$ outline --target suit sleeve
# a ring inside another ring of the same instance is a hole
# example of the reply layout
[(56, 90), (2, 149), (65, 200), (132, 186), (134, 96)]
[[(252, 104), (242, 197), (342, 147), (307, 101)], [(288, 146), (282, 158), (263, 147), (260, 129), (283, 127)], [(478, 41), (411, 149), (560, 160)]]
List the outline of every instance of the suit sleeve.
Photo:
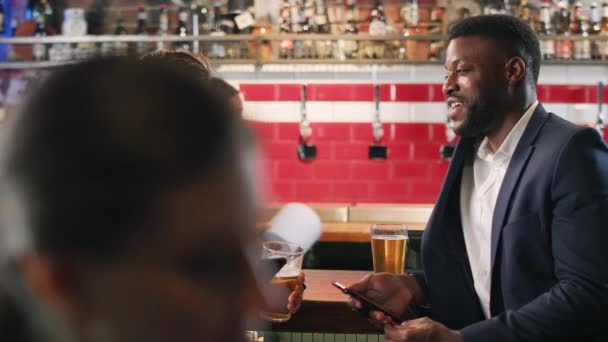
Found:
[(582, 340), (574, 337), (595, 336), (608, 333), (608, 257), (608, 148), (595, 131), (591, 129), (583, 129), (574, 134), (562, 152), (553, 174), (550, 198), (552, 202), (551, 242), (554, 261), (554, 272), (558, 282), (550, 289), (534, 300), (517, 310), (509, 310), (491, 319), (474, 324), (461, 330), (463, 341), (527, 341)]

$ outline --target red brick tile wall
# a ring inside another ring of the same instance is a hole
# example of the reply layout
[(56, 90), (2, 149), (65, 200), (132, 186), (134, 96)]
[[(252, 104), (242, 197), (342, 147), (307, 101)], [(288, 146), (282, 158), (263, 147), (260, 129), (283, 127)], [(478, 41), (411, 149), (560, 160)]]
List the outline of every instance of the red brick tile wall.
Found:
[(272, 201), (281, 202), (295, 201), (310, 202), (356, 203), (434, 203), (448, 166), (448, 162), (440, 159), (439, 149), (445, 140), (443, 124), (399, 123), (385, 125), (385, 132), (394, 132), (386, 135), (385, 143), (388, 147), (389, 157), (385, 160), (368, 160), (368, 148), (372, 140), (372, 129), (369, 123), (314, 123), (311, 143), (317, 147), (318, 156), (315, 160), (304, 162), (298, 159), (296, 151), (298, 143), (298, 123), (249, 122), (258, 138), (264, 160), (263, 163)]

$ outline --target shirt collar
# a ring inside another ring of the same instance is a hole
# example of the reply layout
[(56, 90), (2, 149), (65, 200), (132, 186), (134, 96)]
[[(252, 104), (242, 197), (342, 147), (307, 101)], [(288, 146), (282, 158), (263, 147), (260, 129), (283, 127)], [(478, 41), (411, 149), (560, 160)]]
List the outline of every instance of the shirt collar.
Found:
[(493, 153), (487, 137), (484, 138), (477, 151), (477, 156), (486, 161), (510, 159), (530, 120), (539, 103), (537, 99), (527, 110), (512, 129), (499, 148), (495, 153)]

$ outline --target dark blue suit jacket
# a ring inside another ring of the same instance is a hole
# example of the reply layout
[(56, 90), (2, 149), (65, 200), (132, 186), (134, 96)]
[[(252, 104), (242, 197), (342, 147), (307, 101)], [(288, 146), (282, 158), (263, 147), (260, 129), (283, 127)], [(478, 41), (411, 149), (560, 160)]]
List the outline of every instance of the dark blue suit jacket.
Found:
[(474, 152), (474, 139), (462, 138), (458, 144), (440, 194), (423, 236), (422, 247), (422, 259), (424, 274), (421, 279), (431, 305), (431, 317), (453, 329), (461, 330), (464, 341), (608, 341), (608, 148), (595, 130), (578, 126), (547, 112), (539, 105), (533, 115), (515, 151), (504, 178), (496, 203), (492, 226), (492, 260), (491, 319), (485, 320), (475, 292), (460, 219), (460, 189), (462, 170), (466, 158)]

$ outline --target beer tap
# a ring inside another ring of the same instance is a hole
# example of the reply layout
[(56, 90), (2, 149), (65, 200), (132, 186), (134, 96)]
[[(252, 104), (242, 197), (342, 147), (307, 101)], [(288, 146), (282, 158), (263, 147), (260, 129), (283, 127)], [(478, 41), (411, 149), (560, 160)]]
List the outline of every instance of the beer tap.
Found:
[(193, 41), (192, 51), (195, 55), (200, 53), (200, 43), (198, 37), (200, 34), (199, 13), (200, 3), (192, 1), (191, 5), (191, 9), (192, 31), (192, 35), (197, 39)]
[(368, 155), (369, 159), (387, 159), (387, 147), (381, 144), (381, 141), (384, 135), (383, 126), (380, 117), (380, 85), (375, 83), (374, 90), (375, 109), (374, 118), (372, 125), (374, 142), (369, 147)]
[(605, 123), (606, 119), (605, 114), (603, 111), (603, 83), (599, 81), (598, 86), (598, 110), (597, 119), (595, 127), (603, 138), (604, 135), (604, 131)]
[(315, 158), (317, 154), (316, 146), (307, 143), (312, 135), (312, 129), (307, 117), (306, 104), (306, 85), (301, 85), (300, 100), (300, 113), (301, 117), (299, 126), (300, 136), (300, 143), (298, 146), (297, 152), (300, 160), (311, 160)]

